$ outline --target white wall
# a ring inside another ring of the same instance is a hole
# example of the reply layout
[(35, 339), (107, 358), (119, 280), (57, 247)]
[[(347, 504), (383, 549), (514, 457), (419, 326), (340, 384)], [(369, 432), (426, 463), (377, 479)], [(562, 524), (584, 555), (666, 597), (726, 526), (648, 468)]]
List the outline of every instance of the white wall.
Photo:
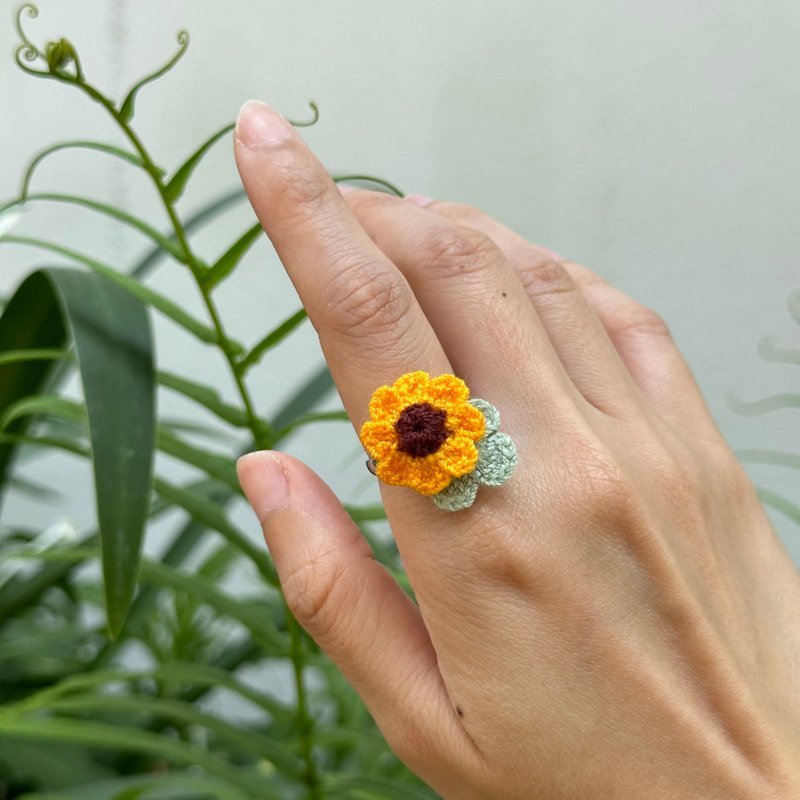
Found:
[[(674, 0), (670, 3), (573, 0), (515, 0), (503, 3), (354, 0), (274, 2), (41, 0), (42, 15), (27, 26), (37, 42), (65, 34), (78, 46), (86, 72), (114, 94), (171, 53), (177, 28), (190, 28), (193, 42), (185, 60), (166, 80), (141, 92), (135, 124), (164, 166), (174, 165), (209, 133), (233, 118), (244, 99), (267, 99), (291, 117), (305, 118), (307, 98), (319, 102), (323, 118), (305, 135), (332, 171), (368, 171), (396, 181), (405, 190), (474, 203), (547, 246), (587, 264), (667, 318), (725, 434), (734, 446), (800, 450), (798, 411), (742, 419), (726, 407), (727, 392), (749, 400), (800, 385), (797, 368), (760, 362), (754, 345), (767, 332), (786, 345), (800, 346), (800, 331), (786, 312), (786, 297), (800, 282), (800, 4), (783, 0)], [(6, 1), (0, 20), (0, 196), (13, 196), (23, 164), (39, 148), (58, 138), (114, 136), (100, 111), (63, 86), (27, 78), (12, 65), (12, 6)], [(296, 307), (296, 297), (264, 242), (237, 276), (218, 293), (234, 333), (252, 342)], [(115, 202), (161, 223), (162, 218), (145, 182), (128, 168), (95, 154), (50, 161), (37, 176), (36, 187), (79, 191)], [(70, 209), (38, 205), (19, 230), (47, 233), (121, 265), (130, 263), (143, 248), (140, 238)], [(300, 437), (289, 448), (319, 470), (346, 500), (374, 498), (353, 433), (342, 425)], [(315, 337), (307, 326), (253, 376), (259, 407), (268, 412), (320, 363)], [(232, 398), (231, 384), (220, 361), (158, 318), (161, 366), (198, 369)], [(75, 462), (49, 457), (30, 471), (65, 491), (69, 513), (79, 527), (92, 520), (89, 475)], [(237, 183), (229, 146), (222, 144), (199, 173), (186, 209)], [(18, 248), (1, 247), (0, 292), (7, 294), (29, 267), (43, 260)], [(197, 242), (210, 258), (248, 224), (249, 211), (243, 206)], [(196, 294), (176, 265), (155, 274), (153, 283), (202, 313)], [(757, 482), (798, 498), (798, 473), (783, 468), (751, 467)], [(5, 509), (5, 519), (46, 525), (54, 509), (15, 496)], [(800, 533), (787, 519), (770, 514), (799, 560)], [(161, 408), (179, 413), (190, 408), (165, 393)], [(240, 519), (256, 537), (251, 517), (240, 508)]]

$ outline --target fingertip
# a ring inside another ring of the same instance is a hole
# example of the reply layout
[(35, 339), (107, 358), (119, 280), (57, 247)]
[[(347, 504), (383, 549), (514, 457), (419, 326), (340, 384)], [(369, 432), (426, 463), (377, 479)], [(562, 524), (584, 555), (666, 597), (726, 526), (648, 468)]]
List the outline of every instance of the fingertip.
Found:
[(285, 507), (289, 500), (289, 486), (284, 468), (278, 453), (274, 451), (255, 451), (242, 456), (237, 462), (237, 472), (242, 489), (262, 524), (271, 513)]

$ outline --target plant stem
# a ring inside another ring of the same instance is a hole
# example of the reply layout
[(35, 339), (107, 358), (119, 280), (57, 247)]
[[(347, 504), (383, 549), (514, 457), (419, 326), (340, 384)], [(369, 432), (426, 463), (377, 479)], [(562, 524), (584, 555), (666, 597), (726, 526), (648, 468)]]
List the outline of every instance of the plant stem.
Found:
[[(171, 200), (167, 195), (161, 171), (156, 165), (142, 141), (116, 108), (112, 101), (93, 87), (80, 80), (74, 80), (75, 84), (107, 110), (138, 153), (161, 199), (174, 230), (175, 237), (202, 296), (218, 338), (218, 343), (227, 362), (243, 404), (255, 447), (260, 448), (268, 446), (273, 437), (271, 428), (268, 423), (257, 416), (243, 376), (237, 368), (236, 353), (225, 332), (224, 327), (210, 292), (202, 283), (204, 266), (192, 250), (184, 227)], [(305, 767), (305, 776), (308, 800), (323, 800), (320, 782), (313, 756), (313, 744), (314, 726), (308, 711), (303, 675), (305, 665), (303, 651), (302, 630), (287, 605), (287, 624), (290, 635), (290, 655), (292, 660), (297, 698), (297, 718)]]

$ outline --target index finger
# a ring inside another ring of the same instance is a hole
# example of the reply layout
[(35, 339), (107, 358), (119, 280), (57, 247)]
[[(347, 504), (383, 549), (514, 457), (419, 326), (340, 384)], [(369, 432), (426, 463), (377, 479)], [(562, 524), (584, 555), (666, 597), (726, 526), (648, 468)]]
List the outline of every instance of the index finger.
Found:
[(297, 290), (313, 324), (345, 406), (355, 423), (366, 419), (370, 393), (382, 383), (391, 383), (403, 373), (421, 369), (434, 374), (451, 372), (448, 360), (404, 276), (381, 252), (359, 224), (323, 166), (292, 127), (278, 112), (263, 103), (251, 102), (243, 107), (236, 127), (235, 154), (239, 172), (254, 209)]

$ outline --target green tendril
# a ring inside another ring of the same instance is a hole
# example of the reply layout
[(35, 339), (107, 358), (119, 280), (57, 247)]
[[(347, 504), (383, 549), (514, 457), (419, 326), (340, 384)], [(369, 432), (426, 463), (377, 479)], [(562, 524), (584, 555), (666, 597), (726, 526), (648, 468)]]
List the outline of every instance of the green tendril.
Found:
[(20, 57), (27, 61), (32, 62), (43, 55), (36, 46), (28, 37), (23, 28), (22, 18), (26, 13), (28, 17), (34, 19), (38, 17), (39, 13), (38, 7), (33, 4), (24, 4), (18, 10), (15, 22), (15, 26), (22, 43), (16, 52), (16, 57), (18, 61)]
[(190, 41), (188, 31), (182, 30), (177, 33), (177, 40), (179, 48), (170, 60), (157, 70), (143, 78), (132, 87), (125, 98), (120, 107), (119, 112), (122, 119), (128, 122), (134, 117), (134, 106), (136, 97), (139, 91), (147, 84), (157, 80), (171, 70), (181, 59), (186, 52)]
[(305, 121), (290, 121), (294, 127), (310, 127), (314, 125), (318, 122), (320, 115), (319, 109), (316, 103), (312, 101), (309, 101), (309, 107), (311, 108), (313, 116), (311, 120)]

